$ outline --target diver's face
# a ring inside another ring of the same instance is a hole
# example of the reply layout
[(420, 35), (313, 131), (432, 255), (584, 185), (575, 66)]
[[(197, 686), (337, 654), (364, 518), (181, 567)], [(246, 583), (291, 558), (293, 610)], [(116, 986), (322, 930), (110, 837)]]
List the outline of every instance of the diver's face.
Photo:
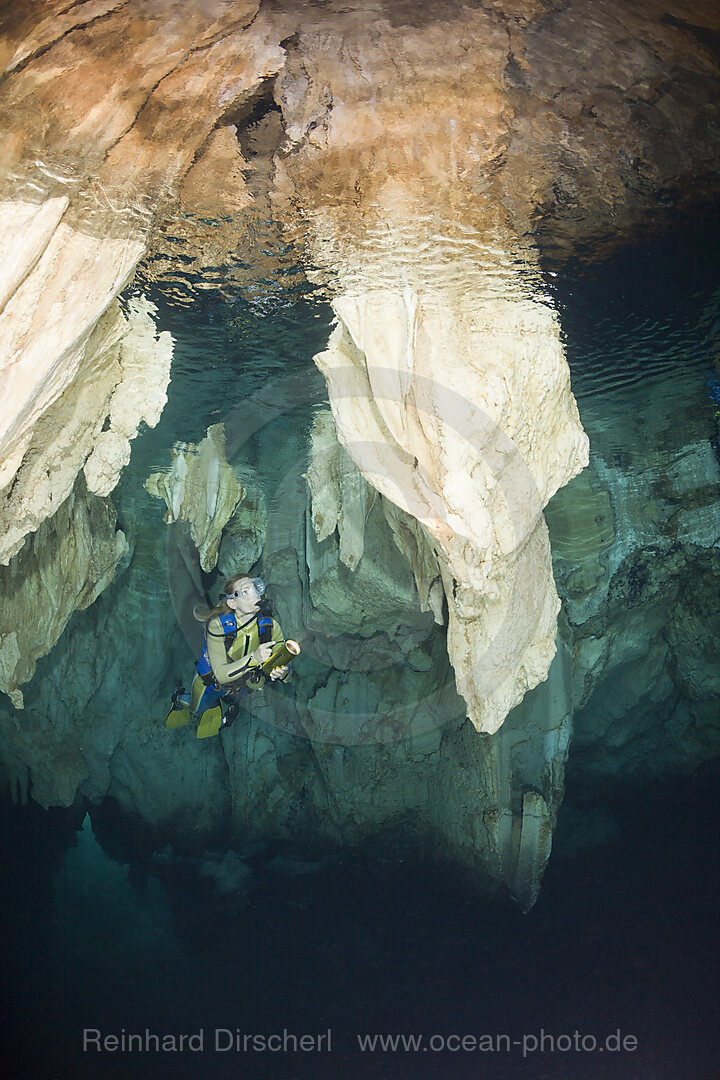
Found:
[(242, 578), (234, 583), (234, 588), (238, 595), (228, 598), (226, 602), (229, 608), (239, 614), (248, 616), (257, 612), (260, 599), (260, 595), (252, 579), (248, 578)]

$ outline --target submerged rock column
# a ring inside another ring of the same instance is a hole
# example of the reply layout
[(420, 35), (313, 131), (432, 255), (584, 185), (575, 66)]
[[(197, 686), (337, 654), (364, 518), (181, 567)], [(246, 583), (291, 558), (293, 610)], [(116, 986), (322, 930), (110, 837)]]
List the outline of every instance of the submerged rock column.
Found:
[[(552, 657), (558, 606), (542, 509), (555, 491), (587, 463), (587, 444), (571, 393), (556, 316), (541, 284), (538, 252), (527, 239), (541, 192), (504, 176), (514, 133), (514, 100), (508, 80), (508, 61), (519, 53), (534, 11), (514, 9), (512, 21), (493, 10), (448, 4), (435, 16), (414, 20), (383, 10), (370, 23), (356, 11), (337, 26), (322, 9), (310, 13), (296, 39), (285, 43), (288, 58), (275, 83), (275, 98), (282, 111), (286, 140), (274, 159), (273, 208), (307, 246), (308, 260), (329, 292), (339, 322), (326, 350), (316, 360), (325, 377), (339, 438), (370, 484), (419, 523), (411, 554), (421, 597), (440, 619), (445, 617), (426, 579), (431, 559), (447, 599), (448, 651), (473, 725), (493, 733), (526, 691), (546, 677)], [(406, 526), (395, 531), (400, 546), (408, 535)]]
[(449, 654), (470, 719), (479, 731), (494, 732), (527, 691), (546, 677), (555, 649), (556, 617), (560, 605), (553, 581), (549, 541), (542, 510), (555, 491), (587, 463), (587, 443), (572, 395), (556, 317), (547, 300), (531, 295), (518, 274), (505, 267), (503, 273), (480, 275), (475, 271), (453, 282), (390, 288), (355, 288), (333, 301), (339, 320), (326, 351), (315, 358), (326, 379), (338, 436), (369, 483), (418, 522), (436, 563), (447, 601)]

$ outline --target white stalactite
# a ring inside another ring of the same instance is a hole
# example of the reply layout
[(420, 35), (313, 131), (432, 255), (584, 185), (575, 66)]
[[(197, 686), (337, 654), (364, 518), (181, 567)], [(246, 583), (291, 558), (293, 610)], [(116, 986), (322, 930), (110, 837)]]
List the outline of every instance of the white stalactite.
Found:
[(315, 358), (326, 379), (339, 439), (371, 485), (420, 523), (436, 556), (449, 610), (448, 651), (471, 720), (479, 731), (494, 732), (526, 692), (546, 677), (553, 656), (559, 602), (553, 581), (549, 540), (542, 512), (551, 495), (588, 462), (588, 446), (572, 395), (556, 317), (546, 300), (531, 297), (506, 269), (507, 287), (499, 292), (496, 277), (483, 293), (483, 277), (474, 276), (474, 291), (439, 285), (436, 291), (380, 288), (341, 296), (333, 303), (340, 319), (326, 351)]

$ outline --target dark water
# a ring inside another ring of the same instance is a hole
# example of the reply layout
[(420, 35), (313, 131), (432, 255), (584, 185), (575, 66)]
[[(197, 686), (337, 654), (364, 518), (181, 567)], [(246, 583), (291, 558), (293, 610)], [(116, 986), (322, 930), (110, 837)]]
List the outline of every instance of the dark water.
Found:
[[(506, 902), (479, 900), (445, 867), (423, 865), (398, 837), (386, 837), (362, 851), (307, 854), (265, 847), (245, 854), (252, 873), (245, 892), (219, 894), (202, 870), (208, 863), (151, 855), (157, 844), (108, 806), (94, 812), (94, 834), (83, 807), (68, 812), (2, 805), (2, 1069), (0, 1076), (35, 1080), (109, 1078), (436, 1078), (559, 1080), (716, 1080), (720, 1075), (720, 844), (720, 770), (713, 764), (672, 782), (642, 786), (596, 781), (591, 786), (573, 772), (571, 756), (565, 814), (537, 906), (525, 917)], [(709, 426), (713, 420), (703, 373), (718, 358), (718, 233), (692, 225), (660, 244), (624, 252), (592, 273), (576, 268), (555, 285), (581, 410), (599, 401), (610, 414), (624, 393), (665, 394), (668, 378), (690, 388)], [(208, 424), (298, 354), (298, 324), (303, 330), (302, 362), (325, 342), (329, 312), (308, 302), (279, 312), (259, 331), (247, 306), (239, 305), (232, 318), (208, 301), (189, 314), (160, 311), (165, 324), (181, 338), (168, 405), (155, 442), (137, 444), (149, 460), (172, 442), (182, 419), (184, 438), (200, 438)], [(145, 1033), (203, 1038), (203, 1050), (99, 1050), (92, 1039)], [(611, 824), (604, 843), (571, 856), (572, 813), (579, 810)], [(361, 1052), (359, 1035), (417, 1035), (421, 1048)], [(227, 394), (220, 401), (207, 366), (228, 371)], [(215, 1049), (216, 1028), (223, 1048), (237, 1032), (250, 1037), (246, 1049)], [(300, 1036), (324, 1038), (319, 1050), (291, 1049)], [(279, 1037), (281, 1050), (260, 1048), (271, 1034)]]
[(572, 373), (573, 390), (581, 405), (600, 396), (607, 411), (617, 406), (619, 398), (638, 388), (646, 393), (648, 400), (684, 383), (697, 385), (702, 392), (707, 371), (720, 367), (720, 219), (716, 216), (688, 219), (668, 236), (643, 244), (628, 246), (600, 264), (574, 264), (548, 282), (557, 305)]
[[(364, 851), (329, 857), (298, 891), (298, 878), (281, 886), (267, 871), (271, 851), (256, 859), (258, 882), (249, 908), (235, 913), (223, 909), (197, 875), (182, 867), (161, 883), (109, 858), (86, 829), (77, 839), (67, 813), (5, 807), (2, 820), (4, 937), (2, 958), (3, 1050), (6, 1077), (382, 1077), (604, 1078), (665, 1080), (687, 1076), (715, 1080), (720, 1052), (717, 900), (720, 887), (718, 769), (708, 768), (685, 780), (643, 789), (569, 793), (611, 807), (619, 828), (615, 842), (571, 859), (558, 857), (549, 866), (538, 905), (525, 917), (508, 905), (477, 900), (446, 872)], [(81, 1050), (86, 1027), (110, 1034), (204, 1032), (203, 1052)], [(434, 1048), (452, 1036), (508, 1036), (493, 1050), (359, 1051), (358, 1035), (379, 1033), (417, 1035)], [(214, 1050), (216, 1028), (221, 1047), (234, 1035), (330, 1034), (330, 1051)], [(124, 832), (124, 843), (137, 851), (143, 839)]]

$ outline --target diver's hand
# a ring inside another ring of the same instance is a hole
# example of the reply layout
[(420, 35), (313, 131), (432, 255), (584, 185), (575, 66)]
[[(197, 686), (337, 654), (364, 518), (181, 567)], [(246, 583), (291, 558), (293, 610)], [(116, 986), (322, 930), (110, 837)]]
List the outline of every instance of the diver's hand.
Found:
[(270, 657), (274, 648), (274, 643), (270, 642), (267, 642), (260, 645), (251, 655), (251, 661), (256, 665), (260, 665), (266, 662)]
[(288, 671), (288, 666), (282, 666), (275, 668), (271, 671), (269, 676), (271, 680), (283, 679), (286, 675)]

